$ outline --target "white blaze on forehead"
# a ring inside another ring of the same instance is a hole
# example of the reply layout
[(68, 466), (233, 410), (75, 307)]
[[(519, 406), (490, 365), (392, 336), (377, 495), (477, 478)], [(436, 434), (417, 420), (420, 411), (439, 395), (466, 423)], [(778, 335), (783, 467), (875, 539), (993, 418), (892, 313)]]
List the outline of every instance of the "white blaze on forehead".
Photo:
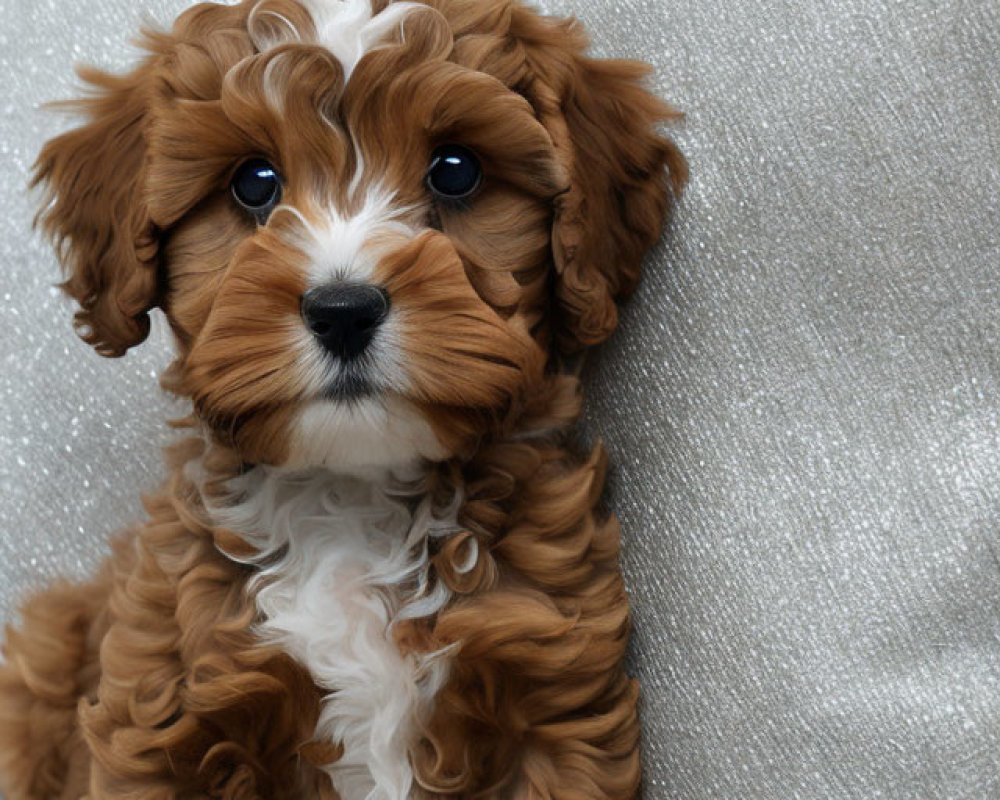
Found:
[(412, 2), (394, 2), (379, 14), (373, 15), (370, 0), (299, 0), (311, 14), (317, 34), (317, 43), (327, 48), (342, 64), (346, 80), (366, 52), (384, 42), (393, 31), (401, 27), (406, 16), (413, 11), (428, 7)]
[[(366, 53), (386, 43), (396, 29), (401, 32), (405, 18), (411, 13), (419, 10), (430, 11), (429, 6), (413, 2), (392, 2), (382, 12), (372, 15), (371, 0), (296, 0), (312, 17), (315, 39), (307, 39), (302, 30), (287, 16), (267, 6), (266, 0), (259, 0), (249, 15), (248, 28), (256, 48), (263, 54), (289, 41), (315, 43), (329, 50), (341, 64), (346, 84), (357, 65)], [(266, 68), (264, 83), (269, 104), (276, 113), (282, 113), (284, 107), (276, 77), (275, 61)], [(254, 21), (268, 17), (272, 23), (277, 22), (277, 26), (258, 28)]]

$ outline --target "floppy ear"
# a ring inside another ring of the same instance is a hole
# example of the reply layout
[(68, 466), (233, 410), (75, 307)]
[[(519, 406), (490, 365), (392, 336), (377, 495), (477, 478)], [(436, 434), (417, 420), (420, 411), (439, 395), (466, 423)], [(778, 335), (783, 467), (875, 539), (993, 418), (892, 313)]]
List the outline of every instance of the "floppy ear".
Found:
[(523, 89), (549, 132), (570, 179), (569, 191), (558, 200), (553, 237), (557, 301), (556, 344), (569, 353), (604, 341), (617, 325), (616, 301), (627, 296), (637, 285), (644, 253), (656, 242), (674, 198), (680, 193), (688, 177), (688, 167), (676, 145), (656, 131), (658, 123), (681, 116), (645, 89), (642, 82), (652, 68), (636, 61), (588, 59), (584, 54), (588, 41), (577, 21), (545, 19), (525, 7), (515, 6), (511, 20), (511, 33), (523, 46), (530, 71)]
[(32, 185), (44, 185), (46, 202), (36, 219), (55, 246), (67, 280), (60, 286), (81, 306), (75, 317), (78, 334), (102, 355), (116, 357), (148, 337), (149, 312), (157, 300), (157, 234), (148, 217), (144, 201), (145, 143), (145, 121), (155, 64), (151, 58), (128, 76), (115, 76), (92, 69), (80, 69), (80, 75), (92, 89), (84, 99), (60, 105), (86, 114), (87, 123), (46, 143), (35, 164)]

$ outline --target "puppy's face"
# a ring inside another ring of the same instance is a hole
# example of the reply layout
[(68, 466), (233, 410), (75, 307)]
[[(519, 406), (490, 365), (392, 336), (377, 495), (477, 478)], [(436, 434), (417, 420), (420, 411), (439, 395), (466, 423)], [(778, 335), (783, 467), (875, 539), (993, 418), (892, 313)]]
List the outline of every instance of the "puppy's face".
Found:
[(542, 388), (554, 348), (570, 349), (602, 340), (615, 325), (614, 299), (633, 285), (642, 253), (654, 240), (668, 204), (667, 173), (679, 188), (685, 172), (677, 151), (650, 128), (667, 111), (638, 86), (636, 65), (587, 61), (578, 32), (504, 0), (437, 0), (428, 4), (374, 0), (262, 0), (237, 6), (200, 5), (181, 17), (170, 34), (147, 35), (148, 60), (129, 77), (87, 76), (101, 91), (82, 103), (93, 122), (46, 145), (36, 170), (54, 195), (43, 221), (59, 243), (70, 277), (64, 287), (80, 302), (84, 338), (112, 356), (145, 337), (150, 307), (162, 306), (175, 333), (179, 354), (167, 380), (169, 387), (192, 398), (199, 419), (246, 461), (352, 470), (403, 466), (468, 454), (482, 437), (503, 431)]
[(213, 428), (232, 433), (252, 459), (358, 466), (442, 458), (469, 446), (464, 439), (509, 413), (540, 378), (546, 360), (540, 324), (544, 319), (553, 200), (567, 184), (548, 135), (525, 99), (482, 73), (448, 61), (454, 39), (445, 17), (427, 6), (400, 3), (374, 15), (366, 5), (329, 2), (313, 6), (260, 3), (249, 14), (247, 54), (219, 71), (218, 98), (164, 104), (155, 114), (150, 139), (148, 194), (152, 221), (166, 237), (166, 307), (181, 342), (180, 385)]

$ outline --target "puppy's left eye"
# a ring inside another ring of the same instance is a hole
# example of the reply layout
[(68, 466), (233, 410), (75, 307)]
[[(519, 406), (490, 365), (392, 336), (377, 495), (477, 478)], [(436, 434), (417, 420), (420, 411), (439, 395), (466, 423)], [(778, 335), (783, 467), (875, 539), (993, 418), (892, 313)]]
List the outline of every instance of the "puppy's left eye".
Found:
[(459, 145), (444, 145), (434, 151), (427, 174), (427, 185), (433, 193), (442, 198), (456, 200), (467, 198), (476, 191), (482, 180), (482, 167), (476, 155), (470, 150)]
[(276, 169), (268, 161), (261, 159), (252, 159), (241, 165), (233, 177), (231, 185), (233, 195), (239, 204), (258, 217), (266, 217), (281, 200), (281, 183)]

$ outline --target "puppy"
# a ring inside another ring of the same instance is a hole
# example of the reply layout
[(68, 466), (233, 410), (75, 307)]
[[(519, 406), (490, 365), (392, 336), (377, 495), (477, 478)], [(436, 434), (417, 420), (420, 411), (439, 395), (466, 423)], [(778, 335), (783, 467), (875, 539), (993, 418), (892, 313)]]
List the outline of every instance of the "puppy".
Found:
[(176, 341), (177, 357), (161, 382), (192, 403), (185, 436), (167, 455), (171, 478), (145, 502), (148, 520), (117, 539), (103, 572), (87, 585), (57, 585), (26, 603), (22, 628), (8, 631), (0, 674), (0, 784), (7, 798), (177, 799), (630, 798), (639, 784), (637, 688), (622, 669), (630, 616), (618, 563), (619, 526), (599, 508), (606, 458), (600, 449), (581, 459), (565, 443), (581, 401), (565, 358), (604, 340), (616, 326), (616, 301), (629, 293), (687, 172), (682, 156), (655, 128), (674, 113), (640, 86), (645, 65), (587, 58), (585, 36), (574, 22), (545, 18), (514, 0), (251, 0), (233, 5), (201, 4), (181, 15), (170, 32), (144, 33), (145, 60), (124, 77), (84, 70), (92, 91), (75, 105), (87, 122), (43, 146), (34, 178), (49, 194), (39, 220), (60, 254), (81, 337), (104, 356), (118, 357), (147, 338), (150, 311), (162, 308)]

